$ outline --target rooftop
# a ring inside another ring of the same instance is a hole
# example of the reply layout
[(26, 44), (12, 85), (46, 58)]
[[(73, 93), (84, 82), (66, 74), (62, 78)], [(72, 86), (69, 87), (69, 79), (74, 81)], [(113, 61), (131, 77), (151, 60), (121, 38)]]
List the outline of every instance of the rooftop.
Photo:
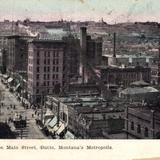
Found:
[(133, 87), (135, 88), (129, 87), (121, 91), (122, 94), (130, 95), (139, 94), (152, 93), (156, 93), (160, 92), (156, 89), (152, 87), (148, 86), (149, 87)]

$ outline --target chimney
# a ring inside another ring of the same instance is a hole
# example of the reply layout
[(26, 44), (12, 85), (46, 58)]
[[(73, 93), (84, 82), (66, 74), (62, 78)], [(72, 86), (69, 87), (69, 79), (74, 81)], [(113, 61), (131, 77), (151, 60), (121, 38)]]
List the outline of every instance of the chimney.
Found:
[(113, 53), (113, 57), (116, 57), (116, 33), (114, 31), (114, 38), (113, 36), (114, 40)]
[(87, 48), (86, 50), (87, 42), (87, 32), (86, 34), (87, 30), (86, 27), (81, 27), (80, 30), (80, 45), (81, 49), (80, 58), (80, 66), (79, 73), (80, 71), (80, 76), (82, 76), (82, 83), (84, 83), (84, 68), (83, 64), (86, 63), (83, 61), (87, 58), (83, 58), (86, 56), (86, 52)]

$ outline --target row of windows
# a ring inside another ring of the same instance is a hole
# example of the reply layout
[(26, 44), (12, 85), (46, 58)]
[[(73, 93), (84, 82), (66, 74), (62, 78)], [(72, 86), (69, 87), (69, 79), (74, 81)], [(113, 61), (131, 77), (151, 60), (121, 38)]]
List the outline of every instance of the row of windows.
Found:
[[(44, 80), (48, 79), (49, 80), (51, 76), (50, 74), (44, 74), (43, 77)], [(52, 79), (58, 79), (59, 78), (58, 74), (53, 74), (52, 77)], [(38, 73), (36, 77), (37, 79), (38, 81), (40, 76)]]
[[(53, 85), (58, 84), (58, 81), (51, 81), (53, 82), (48, 81), (44, 81), (43, 84), (43, 86), (51, 86), (49, 85), (55, 86)], [(41, 85), (40, 84), (38, 81), (36, 84), (37, 87)]]
[[(44, 72), (50, 72), (51, 67), (50, 66), (46, 67), (46, 65), (43, 69)], [(59, 67), (53, 66), (52, 71), (55, 72), (59, 72)], [(37, 71), (39, 74), (40, 70), (40, 67), (37, 67)], [(29, 71), (31, 71), (30, 69)]]
[[(47, 89), (46, 92), (50, 94), (55, 93), (55, 89)], [(36, 89), (36, 94), (41, 94), (41, 93), (39, 89)]]
[[(147, 137), (149, 136), (148, 129), (146, 126), (144, 129), (144, 136)], [(141, 134), (142, 130), (140, 129), (142, 128), (140, 124), (139, 123), (137, 127), (136, 130), (137, 128), (137, 133), (140, 134)], [(131, 122), (131, 130), (135, 130), (135, 127), (134, 122)]]
[[(62, 54), (62, 51), (57, 50), (59, 51), (54, 50), (56, 51), (44, 51), (44, 57), (50, 57), (52, 53), (53, 57), (58, 57), (61, 52)], [(37, 51), (37, 57), (40, 57), (40, 51)]]
[[(50, 65), (51, 64), (50, 61), (51, 63), (50, 59), (44, 59), (44, 64), (46, 65)], [(59, 63), (59, 59), (55, 59), (52, 61), (53, 65), (58, 65)], [(40, 65), (40, 59), (37, 59), (37, 65)]]

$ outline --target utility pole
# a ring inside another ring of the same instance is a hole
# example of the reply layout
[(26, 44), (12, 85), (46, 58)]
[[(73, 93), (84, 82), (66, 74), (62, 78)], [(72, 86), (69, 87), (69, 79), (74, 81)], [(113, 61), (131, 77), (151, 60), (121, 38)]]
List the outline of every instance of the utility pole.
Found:
[(41, 97), (41, 122), (43, 125), (43, 106), (44, 102), (43, 104), (44, 100), (44, 97), (43, 92), (42, 90)]
[(58, 99), (57, 108), (58, 106), (57, 110), (58, 108), (57, 113), (57, 125), (59, 128), (60, 116), (60, 101)]
[(158, 47), (159, 52), (158, 59), (158, 81), (157, 79), (158, 83), (159, 86), (160, 83), (160, 35), (158, 39), (159, 39), (158, 42), (159, 40)]

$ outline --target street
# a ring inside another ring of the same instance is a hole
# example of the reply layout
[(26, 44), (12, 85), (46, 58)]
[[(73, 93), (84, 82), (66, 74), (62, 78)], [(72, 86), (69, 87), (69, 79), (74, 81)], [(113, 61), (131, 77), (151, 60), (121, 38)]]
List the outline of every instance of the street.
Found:
[[(0, 122), (7, 122), (10, 126), (12, 130), (18, 133), (18, 139), (47, 139), (47, 138), (41, 131), (36, 124), (35, 119), (36, 118), (32, 117), (32, 114), (34, 114), (34, 110), (32, 109), (24, 109), (24, 108), (21, 103), (17, 100), (15, 95), (13, 94), (15, 93), (10, 93), (8, 88), (6, 88), (0, 81), (0, 89), (2, 93), (1, 99), (1, 103), (3, 103), (3, 105), (1, 105), (0, 112)], [(14, 119), (13, 118), (15, 114), (15, 113), (19, 113), (23, 115), (27, 118), (27, 125), (25, 128), (21, 129), (16, 129), (13, 124), (14, 123), (9, 122), (8, 121), (9, 117), (10, 118)], [(14, 107), (15, 105), (15, 109)]]

